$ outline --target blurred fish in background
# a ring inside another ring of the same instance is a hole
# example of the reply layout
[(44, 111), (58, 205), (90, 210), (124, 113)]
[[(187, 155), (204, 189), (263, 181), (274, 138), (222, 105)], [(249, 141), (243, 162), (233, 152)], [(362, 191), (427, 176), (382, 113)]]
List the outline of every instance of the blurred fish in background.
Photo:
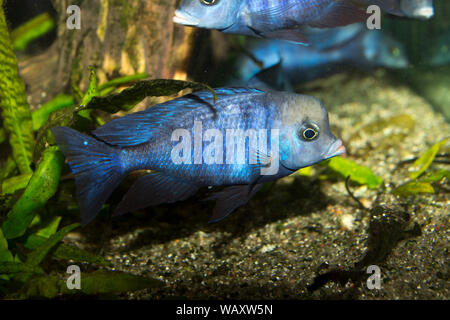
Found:
[(426, 20), (432, 18), (434, 15), (434, 7), (433, 0), (358, 0), (367, 5), (377, 5), (386, 12), (394, 15), (401, 16), (418, 19)]
[(271, 40), (272, 41), (254, 40), (246, 50), (251, 54), (242, 54), (237, 60), (235, 68), (236, 78), (232, 79), (229, 84), (240, 85), (246, 84), (253, 87), (278, 89), (291, 91), (294, 86), (299, 84), (346, 70), (353, 69), (368, 71), (378, 67), (397, 69), (407, 68), (409, 63), (404, 49), (401, 43), (387, 34), (379, 30), (368, 30), (364, 24), (355, 24), (349, 26), (331, 29), (310, 29), (304, 30), (311, 40), (311, 46), (306, 47), (283, 41)]
[(226, 33), (254, 36), (262, 38), (287, 40), (298, 43), (309, 43), (299, 27), (306, 26), (324, 28), (342, 26), (367, 20), (367, 14), (365, 8), (348, 0), (343, 1), (327, 0), (288, 0), (284, 1), (272, 0), (257, 0), (231, 1), (209, 0), (184, 0), (179, 8), (175, 13), (174, 22), (179, 24), (201, 28), (216, 29)]
[(399, 16), (423, 19), (430, 19), (434, 14), (433, 0), (287, 0), (283, 1), (275, 0), (255, 0), (233, 1), (209, 0), (184, 0), (176, 12), (173, 21), (178, 24), (200, 28), (215, 29), (226, 33), (253, 36), (261, 38), (286, 40), (303, 44), (309, 44), (309, 39), (303, 32), (302, 27), (328, 28), (344, 26), (355, 23), (366, 21), (369, 16), (366, 9), (371, 5), (377, 5), (386, 12)]
[(441, 66), (450, 64), (450, 29), (447, 29), (442, 35), (435, 37), (431, 39), (425, 52), (423, 61), (423, 65), (434, 66)]

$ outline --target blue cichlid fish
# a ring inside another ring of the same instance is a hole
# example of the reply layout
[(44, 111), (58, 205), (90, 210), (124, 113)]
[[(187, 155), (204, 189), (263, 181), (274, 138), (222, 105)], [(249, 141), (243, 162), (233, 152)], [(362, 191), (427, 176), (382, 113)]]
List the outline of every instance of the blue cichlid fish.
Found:
[(334, 44), (323, 49), (319, 42), (319, 49), (313, 43), (310, 47), (301, 46), (287, 42), (274, 40), (269, 41), (257, 40), (246, 50), (253, 56), (243, 55), (238, 59), (236, 69), (237, 74), (236, 79), (229, 81), (232, 85), (243, 84), (264, 88), (264, 84), (272, 88), (289, 90), (295, 85), (351, 68), (363, 70), (370, 70), (377, 67), (381, 67), (395, 69), (406, 68), (409, 64), (402, 44), (381, 31), (377, 30), (370, 30), (359, 24), (359, 31), (356, 33), (356, 25), (327, 30), (322, 28), (319, 32), (313, 31), (318, 38), (327, 38), (329, 43)]
[(428, 19), (434, 15), (433, 0), (184, 0), (176, 11), (173, 21), (179, 24), (201, 28), (216, 29), (226, 33), (254, 36), (263, 38), (285, 40), (297, 43), (309, 44), (309, 40), (302, 30), (302, 27), (325, 28), (344, 26), (354, 23), (367, 21), (368, 17), (367, 8), (371, 5), (377, 5), (386, 12), (396, 15), (422, 19)]
[(176, 12), (173, 21), (179, 24), (201, 28), (216, 29), (226, 33), (255, 36), (265, 38), (287, 40), (298, 43), (308, 43), (307, 39), (299, 28), (305, 26), (323, 28), (342, 26), (357, 22), (365, 21), (367, 17), (366, 8), (356, 4), (351, 0), (241, 0), (184, 0)]
[(265, 182), (272, 181), (288, 175), (301, 168), (344, 153), (345, 149), (342, 142), (330, 132), (327, 110), (316, 98), (303, 95), (244, 88), (216, 88), (218, 99), (215, 103), (211, 92), (198, 92), (113, 120), (92, 132), (92, 136), (85, 135), (66, 127), (54, 127), (52, 131), (57, 144), (65, 155), (75, 178), (77, 194), (83, 224), (90, 222), (98, 213), (104, 203), (126, 175), (135, 170), (148, 169), (158, 171), (137, 179), (115, 210), (115, 216), (150, 206), (184, 200), (196, 193), (199, 188), (207, 186), (228, 186), (206, 200), (216, 200), (211, 222), (221, 220), (237, 208), (245, 204), (260, 188)]

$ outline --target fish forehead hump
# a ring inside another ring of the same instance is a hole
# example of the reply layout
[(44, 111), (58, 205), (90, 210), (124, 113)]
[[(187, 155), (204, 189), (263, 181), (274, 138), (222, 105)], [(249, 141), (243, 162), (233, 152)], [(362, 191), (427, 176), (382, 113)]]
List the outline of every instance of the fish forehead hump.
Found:
[(283, 124), (288, 125), (301, 123), (303, 121), (308, 119), (320, 122), (328, 122), (328, 113), (321, 101), (316, 98), (310, 96), (292, 93), (274, 93), (268, 93), (268, 95), (272, 95), (274, 100), (278, 100), (278, 104), (281, 109), (281, 120)]

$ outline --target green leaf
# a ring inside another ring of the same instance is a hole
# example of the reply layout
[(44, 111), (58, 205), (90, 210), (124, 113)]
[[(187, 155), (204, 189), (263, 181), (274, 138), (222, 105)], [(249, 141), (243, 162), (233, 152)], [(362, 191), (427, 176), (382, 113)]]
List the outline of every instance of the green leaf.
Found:
[(41, 245), (33, 251), (27, 256), (26, 263), (28, 265), (36, 266), (40, 264), (44, 259), (53, 247), (54, 247), (65, 237), (67, 233), (80, 226), (80, 224), (77, 223), (70, 225), (63, 228), (49, 238)]
[[(13, 262), (14, 259), (12, 254), (8, 249), (8, 245), (7, 241), (2, 232), (0, 228), (0, 263), (5, 262)], [(9, 280), (9, 276), (5, 275), (0, 275), (0, 280)]]
[(3, 232), (7, 239), (19, 237), (23, 235), (37, 213), (56, 192), (58, 187), (60, 175), (64, 164), (64, 158), (61, 152), (59, 152), (57, 147), (50, 147), (44, 151), (41, 161), (36, 171), (33, 175), (27, 187), (22, 195), (12, 208), (8, 215), (8, 219), (3, 223), (2, 228)]
[(22, 174), (33, 172), (30, 167), (32, 159), (32, 154), (34, 143), (34, 136), (32, 128), (32, 121), (30, 108), (28, 104), (25, 89), (25, 85), (18, 72), (18, 63), (14, 53), (5, 18), (3, 7), (0, 6), (0, 82), (0, 108), (2, 112), (3, 126), (9, 136), (9, 140), (12, 150), (12, 154), (17, 166)]
[(213, 93), (215, 101), (217, 96), (212, 88), (204, 84), (193, 82), (189, 82), (177, 80), (172, 80), (158, 79), (156, 80), (146, 80), (137, 82), (134, 86), (126, 89), (119, 93), (103, 97), (96, 97), (92, 98), (91, 102), (86, 105), (86, 108), (93, 109), (99, 109), (111, 113), (115, 113), (122, 110), (129, 111), (137, 104), (149, 96), (153, 96), (157, 97), (164, 96), (169, 96), (177, 93), (182, 90), (189, 88), (195, 90), (208, 90)]
[(338, 174), (344, 178), (350, 176), (350, 181), (355, 182), (362, 185), (367, 185), (371, 189), (376, 189), (382, 184), (383, 180), (382, 178), (377, 176), (368, 168), (360, 165), (348, 159), (340, 157), (334, 157), (327, 161), (328, 170), (329, 169)]
[(93, 67), (89, 67), (90, 71), (90, 80), (88, 88), (80, 104), (83, 107), (87, 105), (93, 98), (100, 95), (98, 88), (98, 81), (95, 70)]
[(90, 295), (113, 294), (117, 294), (153, 288), (159, 288), (163, 286), (163, 281), (150, 278), (136, 276), (120, 272), (101, 271), (97, 271), (90, 274), (81, 274), (81, 290), (68, 290), (66, 281), (61, 279), (57, 276), (39, 276), (28, 281), (19, 294), (19, 299), (26, 299), (35, 297), (54, 298), (61, 294), (86, 294)]
[(420, 157), (415, 161), (410, 174), (410, 178), (412, 179), (416, 179), (425, 172), (434, 160), (442, 145), (444, 145), (448, 140), (449, 139), (445, 139), (440, 142), (434, 145), (429, 149)]
[(40, 229), (36, 232), (36, 235), (39, 236), (46, 238), (48, 238), (56, 233), (58, 229), (60, 222), (62, 218), (61, 216), (55, 216), (57, 217), (53, 217), (46, 226)]
[(440, 181), (445, 178), (449, 180), (450, 180), (450, 171), (446, 170), (440, 170), (438, 171), (429, 173), (421, 179), (419, 180), (422, 182), (430, 182), (428, 183), (436, 182)]
[(427, 182), (420, 182), (412, 181), (414, 182), (409, 182), (400, 186), (397, 188), (393, 190), (393, 194), (397, 196), (403, 197), (414, 196), (412, 195), (423, 194), (433, 194), (436, 192), (435, 191), (431, 184)]
[(8, 157), (7, 161), (3, 168), (0, 171), (0, 183), (1, 183), (6, 179), (12, 175), (16, 169), (16, 164), (12, 157)]
[(0, 262), (0, 274), (14, 274), (18, 273), (35, 274), (42, 274), (44, 273), (42, 269), (38, 266), (27, 265), (27, 264), (16, 262)]
[(13, 261), (13, 257), (11, 252), (8, 249), (8, 245), (7, 241), (2, 232), (0, 228), (0, 262), (11, 262)]
[(307, 167), (303, 168), (297, 171), (298, 174), (302, 176), (312, 176), (313, 172), (311, 167)]
[(25, 173), (27, 174), (20, 175), (3, 181), (1, 185), (1, 193), (4, 194), (13, 194), (17, 191), (23, 189), (25, 189), (29, 182), (32, 176), (32, 173)]
[(44, 35), (50, 31), (55, 27), (55, 23), (49, 13), (44, 13), (29, 21), (20, 26), (11, 32), (11, 37), (13, 42), (13, 46), (15, 50), (21, 51), (25, 50), (29, 43), (34, 40)]
[(8, 248), (8, 244), (6, 239), (3, 234), (2, 230), (0, 228), (0, 251), (7, 250)]
[(12, 253), (8, 250), (0, 250), (0, 262), (13, 262), (13, 257)]
[(95, 295), (93, 294), (121, 293), (141, 290), (149, 288), (159, 288), (163, 286), (163, 282), (159, 280), (151, 278), (137, 276), (121, 272), (98, 271), (82, 277), (82, 287), (81, 291), (86, 294)]
[[(89, 252), (85, 250), (79, 248), (75, 246), (62, 243), (58, 243), (53, 253), (53, 257), (59, 259), (68, 260), (72, 260), (78, 262), (85, 262), (93, 264), (106, 266), (110, 266), (110, 262), (106, 260), (102, 257)], [(24, 242), (24, 246), (29, 249), (34, 250), (45, 242), (47, 239), (43, 237), (35, 235), (29, 235)]]
[(73, 97), (61, 94), (50, 101), (44, 104), (38, 109), (32, 112), (33, 128), (35, 131), (39, 130), (48, 120), (52, 112), (73, 106), (75, 103)]
[(139, 74), (117, 78), (107, 82), (99, 86), (98, 89), (100, 92), (102, 96), (110, 89), (113, 89), (119, 86), (138, 81), (149, 77), (149, 75), (144, 73), (143, 74)]

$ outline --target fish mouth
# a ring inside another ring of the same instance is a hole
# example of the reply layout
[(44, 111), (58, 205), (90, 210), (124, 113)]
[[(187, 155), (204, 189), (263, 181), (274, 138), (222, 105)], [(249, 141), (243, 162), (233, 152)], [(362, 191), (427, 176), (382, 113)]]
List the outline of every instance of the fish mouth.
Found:
[(421, 8), (414, 10), (413, 15), (415, 17), (423, 19), (429, 19), (434, 16), (434, 8), (432, 7), (424, 7), (426, 8)]
[(342, 140), (338, 139), (330, 146), (330, 147), (328, 151), (325, 155), (324, 160), (337, 156), (344, 154), (347, 152)]
[(197, 26), (199, 23), (199, 19), (192, 16), (187, 13), (180, 10), (176, 10), (175, 12), (175, 16), (173, 18), (173, 22), (179, 24), (187, 26)]

